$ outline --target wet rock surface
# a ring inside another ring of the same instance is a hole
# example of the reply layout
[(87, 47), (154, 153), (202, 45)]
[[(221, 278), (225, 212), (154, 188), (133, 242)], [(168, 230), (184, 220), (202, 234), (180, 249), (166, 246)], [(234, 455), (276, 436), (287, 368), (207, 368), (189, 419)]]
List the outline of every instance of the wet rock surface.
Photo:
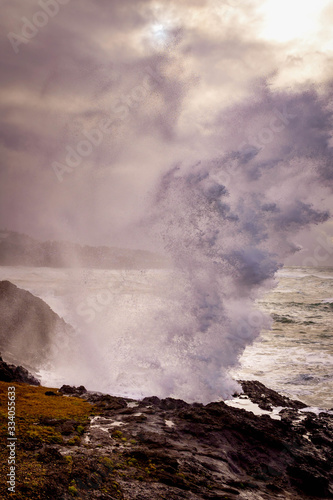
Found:
[(268, 388), (261, 383), (257, 381), (239, 381), (245, 394), (249, 396), (252, 402), (257, 403), (261, 409), (271, 411), (273, 407), (277, 407), (281, 406), (296, 409), (301, 409), (306, 407), (306, 405), (300, 401), (296, 400), (292, 400), (286, 397), (281, 395), (274, 391)]
[(4, 362), (0, 354), (0, 381), (9, 382), (13, 382), (24, 383), (37, 386), (40, 385), (39, 380), (30, 373), (25, 368), (21, 366), (17, 366)]
[[(265, 410), (270, 407), (284, 406), (280, 413), (280, 419), (273, 419), (266, 414), (260, 416), (246, 410), (231, 407), (223, 402), (214, 402), (207, 405), (191, 404), (170, 398), (164, 399), (153, 397), (137, 401), (95, 393), (67, 386), (58, 391), (68, 396), (74, 396), (92, 402), (96, 412), (82, 433), (80, 442), (70, 448), (62, 445), (48, 446), (39, 452), (41, 461), (50, 461), (57, 466), (60, 476), (67, 473), (66, 484), (70, 480), (80, 499), (123, 499), (127, 500), (230, 499), (290, 499), (333, 498), (332, 447), (333, 415), (321, 412), (318, 416), (312, 412), (307, 412), (304, 404), (285, 398), (255, 381), (248, 382), (241, 381), (245, 397)], [(67, 499), (72, 497), (51, 474), (49, 485), (49, 498)], [(75, 427), (75, 422), (50, 422), (50, 425), (57, 425), (62, 433), (69, 436)], [(70, 470), (68, 478), (68, 465), (70, 461)]]

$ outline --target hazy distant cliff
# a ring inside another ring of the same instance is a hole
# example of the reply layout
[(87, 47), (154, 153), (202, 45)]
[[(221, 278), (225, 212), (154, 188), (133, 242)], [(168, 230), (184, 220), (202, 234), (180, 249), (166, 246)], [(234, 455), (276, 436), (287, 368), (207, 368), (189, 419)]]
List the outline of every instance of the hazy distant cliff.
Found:
[(125, 268), (129, 269), (146, 268), (157, 268), (164, 267), (165, 263), (163, 257), (151, 252), (140, 250), (122, 249), (104, 246), (100, 247), (82, 246), (74, 243), (59, 241), (52, 241), (42, 242), (25, 235), (15, 232), (2, 230), (0, 233), (0, 265), (5, 266), (13, 266), (17, 265), (41, 267), (69, 267), (73, 266), (80, 267), (108, 269), (116, 269)]
[(26, 367), (37, 371), (49, 358), (55, 342), (55, 336), (60, 338), (67, 337), (72, 334), (73, 329), (48, 306), (44, 301), (25, 290), (19, 288), (8, 281), (0, 281), (0, 350), (6, 359), (10, 362), (21, 364)]

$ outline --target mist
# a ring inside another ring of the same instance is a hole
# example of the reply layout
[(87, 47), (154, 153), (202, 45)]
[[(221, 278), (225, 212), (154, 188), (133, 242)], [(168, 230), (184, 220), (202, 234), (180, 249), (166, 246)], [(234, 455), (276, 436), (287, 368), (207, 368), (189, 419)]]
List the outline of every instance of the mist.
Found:
[[(0, 122), (3, 159), (1, 174), (0, 227), (45, 240), (63, 240), (85, 245), (102, 245), (149, 250), (163, 255), (172, 267), (158, 278), (153, 292), (139, 307), (121, 296), (107, 300), (107, 312), (88, 326), (83, 320), (91, 306), (85, 304), (85, 289), (76, 284), (84, 282), (86, 274), (74, 285), (75, 293), (83, 293), (74, 303), (71, 319), (81, 333), (81, 342), (67, 349), (66, 356), (56, 353), (53, 361), (56, 371), (66, 370), (69, 382), (87, 382), (94, 388), (124, 393), (137, 383), (144, 395), (172, 396), (205, 402), (230, 395), (240, 387), (227, 375), (245, 349), (270, 323), (270, 318), (258, 312), (254, 302), (275, 285), (275, 273), (286, 261), (298, 265), (332, 265), (331, 243), (332, 179), (332, 105), (333, 79), (329, 29), (333, 16), (332, 6), (324, 4), (317, 29), (311, 38), (277, 40), (266, 36), (267, 21), (261, 9), (263, 1), (247, 1), (236, 7), (233, 2), (186, 1), (157, 4), (151, 1), (107, 2), (58, 2), (51, 15), (40, 3), (14, 1), (3, 2), (2, 30), (8, 35), (0, 41), (3, 82)], [(38, 26), (38, 11), (44, 12), (45, 25)], [(66, 367), (74, 351), (77, 364)], [(313, 243), (322, 234), (325, 243)]]

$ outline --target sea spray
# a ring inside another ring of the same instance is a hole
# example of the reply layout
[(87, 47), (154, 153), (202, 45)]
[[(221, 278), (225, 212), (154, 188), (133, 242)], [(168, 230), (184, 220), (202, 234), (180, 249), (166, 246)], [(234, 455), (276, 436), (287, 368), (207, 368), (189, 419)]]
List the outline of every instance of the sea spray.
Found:
[[(173, 262), (174, 269), (168, 288), (168, 298), (177, 305), (156, 321), (156, 331), (163, 331), (166, 344), (160, 358), (163, 365), (161, 387), (165, 379), (169, 381), (170, 395), (204, 402), (221, 397), (229, 397), (237, 387), (228, 374), (230, 367), (237, 364), (241, 353), (259, 335), (260, 331), (269, 327), (271, 319), (255, 308), (255, 301), (274, 285), (274, 276), (286, 257), (298, 250), (293, 240), (294, 235), (302, 228), (328, 220), (329, 214), (322, 201), (329, 198), (333, 186), (328, 182), (332, 175), (332, 154), (327, 133), (331, 123), (328, 107), (329, 96), (320, 96), (308, 91), (293, 94), (272, 92), (263, 87), (262, 95), (253, 102), (240, 105), (225, 115), (225, 150), (232, 144), (243, 145), (246, 132), (256, 123), (260, 131), (273, 110), (282, 109), (293, 119), (262, 147), (242, 148), (224, 153), (210, 161), (203, 160), (191, 165), (181, 162), (163, 175), (152, 199), (146, 224), (162, 238), (165, 251)], [(173, 374), (169, 364), (163, 363), (163, 355), (174, 341), (180, 348), (173, 360)]]
[[(142, 230), (149, 230), (153, 241), (157, 239), (172, 263), (171, 269), (152, 272), (124, 271), (121, 278), (110, 272), (98, 275), (91, 271), (91, 279), (86, 276), (76, 301), (72, 323), (80, 329), (81, 340), (73, 348), (72, 364), (59, 363), (60, 359), (54, 360), (54, 373), (61, 373), (67, 383), (82, 383), (92, 389), (136, 396), (154, 395), (179, 397), (185, 400), (207, 402), (215, 399), (229, 397), (239, 386), (227, 373), (236, 365), (245, 347), (254, 341), (263, 329), (269, 328), (271, 318), (256, 309), (255, 301), (274, 285), (274, 275), (283, 263), (284, 258), (297, 250), (293, 237), (301, 228), (326, 221), (329, 215), (322, 203), (331, 194), (331, 153), (327, 133), (329, 121), (325, 100), (308, 91), (290, 95), (261, 89), (253, 102), (243, 104), (225, 113), (223, 127), (216, 123), (216, 133), (221, 133), (221, 154), (209, 160), (180, 161), (161, 175), (148, 203), (146, 217), (140, 222)], [(260, 130), (275, 109), (287, 110), (293, 118), (285, 128), (281, 128), (265, 147), (240, 148), (254, 124)], [(109, 292), (108, 302), (89, 324), (84, 320), (84, 310), (77, 308), (87, 296), (106, 288)]]
[(176, 312), (171, 310), (163, 320), (163, 328), (170, 343), (175, 342), (181, 347), (176, 365), (182, 366), (182, 377), (173, 376), (173, 393), (186, 399), (197, 400), (205, 402), (222, 397), (229, 397), (239, 386), (228, 376), (228, 370), (236, 364), (245, 347), (255, 339), (263, 328), (269, 328), (270, 317), (254, 309), (253, 302), (272, 281), (278, 265), (272, 253), (260, 245), (255, 227), (254, 212), (252, 224), (248, 224), (241, 215), (244, 210), (244, 201), (241, 210), (232, 210), (228, 202), (229, 195), (225, 187), (213, 179), (223, 165), (223, 161), (215, 161), (204, 164), (200, 162), (187, 172), (178, 167), (173, 169), (163, 177), (155, 199), (155, 214), (151, 218), (151, 225), (154, 219), (164, 240), (166, 250), (174, 261), (174, 271), (170, 280), (173, 284), (169, 289), (169, 296), (174, 293), (174, 300), (178, 305)]

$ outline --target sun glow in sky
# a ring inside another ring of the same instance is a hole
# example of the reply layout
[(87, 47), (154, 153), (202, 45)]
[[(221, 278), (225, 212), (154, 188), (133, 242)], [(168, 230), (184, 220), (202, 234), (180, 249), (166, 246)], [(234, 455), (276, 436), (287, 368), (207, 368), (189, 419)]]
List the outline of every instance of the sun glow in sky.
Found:
[(152, 45), (156, 48), (162, 49), (167, 43), (169, 38), (168, 28), (165, 23), (161, 22), (156, 22), (151, 26), (150, 31), (150, 37)]
[(320, 27), (320, 19), (324, 8), (329, 4), (331, 0), (266, 0), (261, 8), (264, 18), (264, 25), (261, 36), (267, 39), (273, 39), (280, 42), (286, 42), (296, 39), (313, 37)]
[(166, 32), (165, 33), (165, 28), (163, 24), (154, 24), (152, 28), (152, 31), (154, 35), (158, 38), (162, 38), (164, 37)]

